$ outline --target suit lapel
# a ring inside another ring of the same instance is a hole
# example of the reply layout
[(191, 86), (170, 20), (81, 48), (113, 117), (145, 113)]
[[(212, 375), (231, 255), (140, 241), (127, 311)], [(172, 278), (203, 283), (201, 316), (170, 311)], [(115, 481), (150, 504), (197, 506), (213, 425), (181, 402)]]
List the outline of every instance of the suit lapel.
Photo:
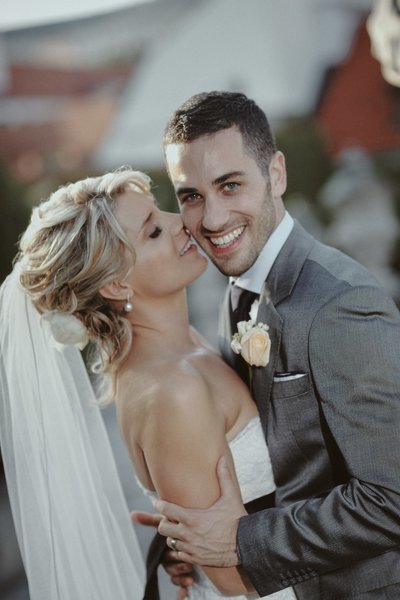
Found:
[(277, 258), (268, 276), (261, 292), (257, 320), (268, 325), (271, 342), (271, 350), (269, 363), (263, 368), (257, 367), (252, 369), (252, 393), (258, 407), (264, 429), (266, 432), (273, 379), (280, 350), (283, 326), (283, 321), (275, 307), (283, 300), (290, 295), (295, 285), (305, 261), (315, 241), (295, 220), (293, 229)]
[[(257, 367), (252, 369), (252, 393), (258, 407), (264, 429), (266, 432), (271, 392), (276, 363), (280, 350), (283, 326), (283, 321), (275, 307), (284, 299), (291, 294), (306, 259), (315, 241), (313, 237), (309, 234), (295, 221), (293, 229), (278, 256), (268, 276), (261, 292), (257, 320), (268, 325), (271, 342), (271, 351), (269, 363), (265, 368)], [(229, 290), (229, 286), (225, 296), (220, 318), (219, 336), (221, 353), (225, 361), (233, 367), (235, 366), (235, 356), (230, 347), (231, 337), (231, 312)]]
[(306, 259), (309, 254), (312, 247), (315, 243), (315, 239), (303, 229), (299, 223), (295, 221), (292, 231), (276, 259), (266, 280), (266, 283), (272, 303), (276, 306), (285, 298), (291, 294)]
[(257, 322), (261, 322), (268, 325), (269, 329), (268, 332), (270, 337), (271, 343), (270, 359), (266, 367), (252, 367), (252, 385), (251, 387), (252, 394), (257, 404), (264, 431), (266, 431), (268, 411), (274, 373), (277, 358), (278, 358), (282, 332), (282, 320), (272, 303), (268, 289), (265, 283), (260, 299), (257, 317)]

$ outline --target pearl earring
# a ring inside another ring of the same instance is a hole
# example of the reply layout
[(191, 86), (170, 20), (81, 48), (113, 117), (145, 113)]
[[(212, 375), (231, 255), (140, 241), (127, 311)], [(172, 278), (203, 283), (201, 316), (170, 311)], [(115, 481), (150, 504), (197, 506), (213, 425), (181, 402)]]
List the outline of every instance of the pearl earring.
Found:
[(133, 305), (131, 301), (132, 298), (131, 293), (128, 293), (127, 300), (123, 307), (124, 311), (128, 313), (132, 311), (133, 309)]

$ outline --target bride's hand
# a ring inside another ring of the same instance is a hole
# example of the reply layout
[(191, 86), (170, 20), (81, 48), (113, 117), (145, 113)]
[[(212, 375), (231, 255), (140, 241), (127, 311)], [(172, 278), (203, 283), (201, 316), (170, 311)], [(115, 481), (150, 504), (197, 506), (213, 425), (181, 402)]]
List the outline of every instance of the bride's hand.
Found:
[(240, 563), (236, 548), (236, 538), (239, 519), (247, 514), (243, 506), (241, 497), (229, 471), (225, 458), (221, 458), (218, 463), (218, 476), (221, 493), (220, 498), (210, 507), (206, 509), (186, 509), (174, 504), (159, 500), (154, 501), (154, 508), (164, 516), (158, 527), (159, 533), (167, 537), (167, 544), (172, 549), (171, 556), (178, 560), (205, 566), (222, 567), (236, 566)]

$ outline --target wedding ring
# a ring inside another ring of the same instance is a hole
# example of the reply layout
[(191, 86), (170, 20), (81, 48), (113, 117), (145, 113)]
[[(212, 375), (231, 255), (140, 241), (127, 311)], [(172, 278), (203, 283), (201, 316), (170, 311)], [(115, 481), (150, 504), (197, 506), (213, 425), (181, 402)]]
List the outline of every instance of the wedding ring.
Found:
[(176, 545), (177, 543), (177, 539), (173, 538), (171, 538), (171, 540), (170, 544), (171, 548), (175, 551), (177, 551)]

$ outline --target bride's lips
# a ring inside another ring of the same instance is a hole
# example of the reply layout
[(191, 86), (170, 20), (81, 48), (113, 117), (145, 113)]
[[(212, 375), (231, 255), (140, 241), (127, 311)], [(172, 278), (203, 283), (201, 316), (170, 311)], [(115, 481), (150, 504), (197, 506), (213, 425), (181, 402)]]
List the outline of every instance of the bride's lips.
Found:
[(187, 241), (186, 241), (179, 254), (181, 255), (179, 256), (183, 256), (193, 248), (197, 248), (196, 247), (191, 237), (189, 237)]

